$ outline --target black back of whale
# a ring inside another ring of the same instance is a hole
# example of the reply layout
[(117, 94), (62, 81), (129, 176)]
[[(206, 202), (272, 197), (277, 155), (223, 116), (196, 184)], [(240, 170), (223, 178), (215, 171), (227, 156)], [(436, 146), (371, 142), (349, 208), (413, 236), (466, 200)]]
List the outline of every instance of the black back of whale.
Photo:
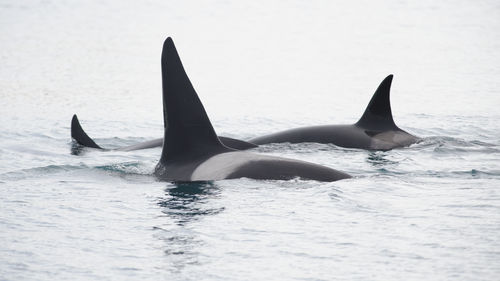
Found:
[(399, 147), (403, 147), (417, 142), (421, 139), (398, 128), (393, 119), (390, 102), (390, 91), (393, 75), (388, 75), (381, 83), (375, 92), (364, 113), (357, 123), (350, 125), (327, 125), (304, 127), (287, 130), (251, 139), (248, 141), (259, 145), (271, 143), (280, 143), (284, 142), (295, 143), (307, 142), (326, 143), (331, 143), (341, 147), (352, 148), (359, 148), (373, 150), (387, 150)]
[(289, 179), (297, 177), (323, 181), (332, 181), (351, 177), (347, 174), (323, 166), (302, 161), (238, 151), (224, 145), (217, 136), (202, 104), (185, 71), (173, 42), (171, 38), (167, 38), (164, 43), (161, 60), (163, 93), (164, 133), (164, 143), (161, 158), (155, 169), (155, 174), (160, 180), (177, 181), (205, 181), (246, 177), (256, 179)]
[[(88, 135), (83, 129), (80, 123), (76, 114), (72, 117), (71, 128), (71, 137), (79, 144), (85, 147), (100, 149), (105, 149), (100, 146), (91, 138)], [(160, 147), (163, 145), (163, 138), (159, 138), (139, 143), (128, 146), (117, 148), (113, 150), (126, 151), (130, 151)], [(225, 145), (231, 148), (238, 150), (244, 150), (254, 148), (259, 146), (245, 141), (227, 137), (219, 136), (220, 141)]]

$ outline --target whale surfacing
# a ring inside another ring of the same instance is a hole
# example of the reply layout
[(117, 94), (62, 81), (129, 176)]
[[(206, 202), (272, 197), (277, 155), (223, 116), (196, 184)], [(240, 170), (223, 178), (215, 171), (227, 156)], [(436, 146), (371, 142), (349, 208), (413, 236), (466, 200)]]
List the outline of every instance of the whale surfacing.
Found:
[(331, 143), (341, 147), (352, 148), (358, 148), (370, 150), (389, 150), (395, 148), (408, 146), (421, 140), (421, 139), (399, 128), (393, 120), (390, 102), (390, 91), (393, 75), (389, 75), (382, 81), (369, 103), (364, 113), (357, 123), (349, 125), (325, 125), (296, 128), (254, 138), (248, 141), (258, 145), (287, 142), (292, 143), (312, 142), (321, 143)]
[[(106, 150), (111, 150), (103, 148), (99, 145), (91, 138), (87, 134), (83, 129), (80, 123), (76, 114), (74, 114), (72, 118), (71, 125), (71, 136), (80, 146)], [(163, 145), (163, 138), (159, 138), (151, 140), (113, 149), (119, 151), (132, 151), (160, 147)], [(257, 145), (241, 140), (228, 137), (218, 136), (220, 141), (225, 145), (231, 148), (239, 150), (244, 150), (258, 147)]]
[(168, 37), (164, 42), (161, 59), (163, 94), (164, 140), (161, 158), (155, 169), (154, 173), (160, 180), (173, 181), (207, 181), (240, 178), (244, 177), (253, 179), (276, 180), (284, 180), (299, 178), (322, 181), (333, 181), (350, 178), (348, 174), (323, 166), (308, 162), (235, 150), (224, 145), (217, 136), (201, 102), (184, 69), (172, 39)]

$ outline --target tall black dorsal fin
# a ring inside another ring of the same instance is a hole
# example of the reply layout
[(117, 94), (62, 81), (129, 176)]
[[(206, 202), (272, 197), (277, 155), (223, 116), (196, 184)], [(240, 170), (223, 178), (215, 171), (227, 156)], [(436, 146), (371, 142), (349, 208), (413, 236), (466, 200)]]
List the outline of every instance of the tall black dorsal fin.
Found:
[(83, 146), (88, 147), (102, 149), (102, 148), (93, 141), (86, 133), (81, 126), (78, 119), (76, 114), (74, 114), (72, 119), (71, 126), (71, 137), (78, 143)]
[(398, 129), (393, 120), (390, 102), (390, 91), (393, 75), (391, 74), (384, 79), (379, 86), (372, 97), (363, 115), (356, 124), (361, 127), (366, 129), (377, 130), (381, 130)]
[(163, 47), (161, 62), (162, 71), (163, 101), (164, 124), (165, 130), (161, 162), (167, 162), (174, 159), (177, 160), (212, 154), (219, 153), (225, 150), (230, 151), (230, 149), (221, 144), (216, 134), (201, 102), (185, 71), (172, 39), (170, 37), (165, 40)]

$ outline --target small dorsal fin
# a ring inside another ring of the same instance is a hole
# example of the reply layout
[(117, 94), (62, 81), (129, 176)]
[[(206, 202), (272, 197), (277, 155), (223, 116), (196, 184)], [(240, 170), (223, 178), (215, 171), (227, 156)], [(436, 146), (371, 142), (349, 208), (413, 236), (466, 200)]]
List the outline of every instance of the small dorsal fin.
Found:
[(393, 75), (391, 74), (384, 79), (379, 86), (372, 97), (363, 115), (356, 124), (357, 125), (363, 128), (373, 130), (382, 130), (397, 129), (392, 116), (390, 101), (390, 91)]
[(83, 146), (88, 147), (100, 149), (103, 149), (93, 141), (86, 133), (81, 126), (78, 119), (76, 114), (74, 114), (72, 119), (71, 126), (71, 137), (78, 143)]
[(162, 154), (160, 161), (164, 163), (174, 159), (177, 160), (187, 157), (191, 158), (193, 157), (213, 154), (231, 150), (222, 144), (216, 134), (201, 102), (185, 71), (172, 39), (169, 36), (165, 41), (163, 47), (161, 61), (163, 91), (164, 135), (164, 140)]

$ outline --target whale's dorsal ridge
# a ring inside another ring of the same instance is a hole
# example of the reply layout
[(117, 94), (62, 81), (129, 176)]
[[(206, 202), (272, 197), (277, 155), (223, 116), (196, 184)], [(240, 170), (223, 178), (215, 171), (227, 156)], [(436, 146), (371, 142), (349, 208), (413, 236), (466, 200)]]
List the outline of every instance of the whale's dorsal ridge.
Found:
[(216, 134), (201, 102), (185, 71), (172, 39), (169, 36), (165, 41), (163, 47), (161, 60), (163, 93), (164, 123), (165, 130), (162, 154), (160, 162), (165, 163), (173, 159), (185, 158), (189, 155), (195, 156), (219, 153), (225, 151), (233, 151), (221, 143)]
[(390, 102), (390, 91), (393, 77), (392, 73), (383, 80), (375, 92), (370, 101), (362, 116), (356, 124), (361, 127), (373, 130), (379, 130), (398, 129), (393, 119)]

